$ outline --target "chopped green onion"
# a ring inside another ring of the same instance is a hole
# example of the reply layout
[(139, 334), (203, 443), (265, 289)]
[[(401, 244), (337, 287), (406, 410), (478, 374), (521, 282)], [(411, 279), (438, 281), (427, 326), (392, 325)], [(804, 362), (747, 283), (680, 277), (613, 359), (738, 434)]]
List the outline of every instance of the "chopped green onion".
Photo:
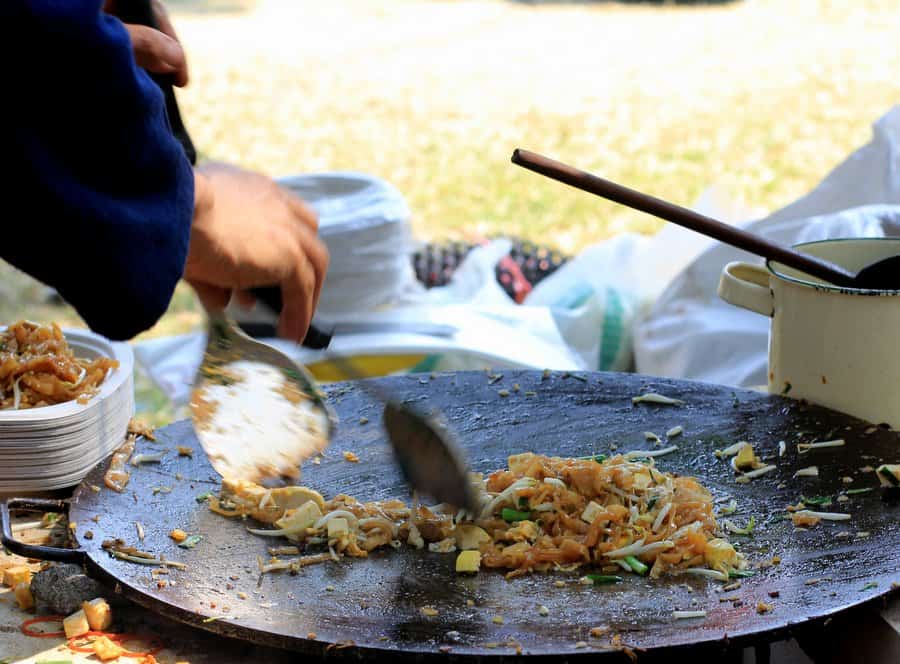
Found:
[(860, 592), (876, 588), (878, 586), (877, 582), (870, 582), (866, 584), (860, 589)]
[(214, 495), (210, 490), (197, 496), (196, 495), (196, 500), (199, 504), (205, 502), (210, 499)]
[(827, 496), (818, 496), (810, 498), (801, 495), (800, 500), (802, 502), (806, 505), (821, 506), (830, 506), (832, 502), (831, 498)]
[(850, 489), (844, 491), (843, 493), (847, 495), (854, 495), (867, 493), (872, 491), (874, 489), (871, 487), (868, 488)]
[(525, 510), (529, 507), (529, 503), (528, 498), (523, 496), (519, 498), (518, 505), (520, 509)]
[(647, 574), (649, 570), (648, 566), (639, 560), (634, 556), (625, 556), (624, 560), (634, 572), (642, 576)]
[(614, 575), (589, 574), (585, 576), (592, 581), (595, 585), (604, 584), (608, 584), (619, 583), (623, 581), (622, 577)]
[(580, 457), (576, 458), (579, 460), (592, 460), (602, 464), (608, 457), (604, 454), (599, 454), (597, 455), (592, 455)]
[(876, 471), (895, 486), (900, 485), (900, 481), (897, 477), (887, 465), (882, 465)]
[(748, 570), (730, 570), (728, 574), (729, 578), (745, 578), (749, 577), (754, 576), (755, 572)]
[(203, 539), (202, 536), (194, 534), (188, 537), (183, 541), (178, 544), (179, 547), (187, 549), (192, 549)]
[(755, 517), (751, 516), (747, 524), (743, 529), (739, 527), (730, 520), (724, 520), (724, 524), (728, 532), (739, 535), (752, 536), (755, 523)]
[(648, 501), (646, 509), (649, 510), (647, 511), (652, 510), (658, 500), (658, 496), (654, 496), (649, 500), (651, 501)]
[(531, 513), (529, 512), (515, 510), (508, 508), (503, 508), (501, 512), (501, 516), (504, 521), (511, 522), (515, 522), (527, 520), (531, 519)]
[(728, 505), (724, 506), (719, 509), (719, 515), (728, 515), (732, 514), (737, 511), (738, 508), (737, 501), (732, 499)]
[(680, 405), (684, 404), (684, 401), (672, 398), (656, 393), (646, 393), (638, 396), (632, 397), (632, 403), (635, 404), (646, 402), (663, 405)]

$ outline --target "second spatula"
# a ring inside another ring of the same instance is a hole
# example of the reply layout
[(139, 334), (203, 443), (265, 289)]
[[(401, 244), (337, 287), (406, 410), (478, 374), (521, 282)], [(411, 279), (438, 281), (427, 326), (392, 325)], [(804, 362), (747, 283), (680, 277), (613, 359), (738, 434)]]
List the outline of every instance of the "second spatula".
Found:
[(855, 273), (843, 267), (770, 241), (762, 237), (658, 198), (633, 190), (536, 153), (516, 148), (512, 156), (513, 163), (571, 186), (671, 222), (751, 253), (783, 264), (842, 287), (863, 289), (900, 290), (900, 256), (890, 257), (876, 262)]

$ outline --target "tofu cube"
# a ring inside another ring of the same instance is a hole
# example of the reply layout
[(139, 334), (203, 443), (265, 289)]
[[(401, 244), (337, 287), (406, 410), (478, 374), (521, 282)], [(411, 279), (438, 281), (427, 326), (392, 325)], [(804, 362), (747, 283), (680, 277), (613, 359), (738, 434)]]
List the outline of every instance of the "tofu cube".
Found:
[(479, 550), (482, 543), (490, 542), (491, 538), (485, 530), (477, 526), (465, 524), (456, 526), (454, 533), (456, 540), (457, 547), (462, 550)]
[(112, 622), (112, 616), (111, 609), (107, 601), (102, 598), (96, 598), (88, 602), (83, 602), (82, 607), (91, 630), (96, 631), (104, 631), (108, 630)]
[(595, 501), (590, 501), (582, 513), (581, 518), (584, 521), (588, 523), (593, 523), (594, 519), (602, 512), (604, 511), (604, 508)]
[(745, 443), (740, 449), (735, 459), (735, 466), (739, 469), (747, 469), (752, 468), (756, 460), (755, 454), (752, 445)]
[(84, 610), (79, 610), (63, 619), (64, 632), (67, 638), (71, 638), (80, 636), (90, 631), (90, 626), (87, 620)]
[(348, 522), (346, 518), (340, 517), (336, 517), (329, 520), (327, 526), (327, 534), (329, 539), (334, 538), (338, 538), (349, 533)]
[(34, 608), (34, 599), (30, 589), (30, 583), (21, 583), (16, 585), (14, 591), (15, 597), (20, 609), (27, 610)]
[(22, 583), (30, 583), (32, 575), (31, 569), (24, 565), (20, 565), (7, 568), (4, 573), (3, 580), (4, 585), (13, 588)]
[(456, 564), (455, 568), (457, 573), (476, 573), (480, 570), (481, 554), (478, 550), (467, 550), (459, 553), (456, 560)]

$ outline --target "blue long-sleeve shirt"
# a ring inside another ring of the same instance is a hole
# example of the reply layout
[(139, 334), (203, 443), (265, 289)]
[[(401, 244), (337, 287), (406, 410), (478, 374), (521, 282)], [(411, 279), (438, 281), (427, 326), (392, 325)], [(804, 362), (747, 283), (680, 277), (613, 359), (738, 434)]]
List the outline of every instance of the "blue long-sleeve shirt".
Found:
[(102, 0), (3, 0), (0, 5), (4, 35), (0, 42), (6, 91), (0, 107), (0, 123), (7, 135), (1, 158), (7, 166), (0, 182), (4, 212), (0, 237), (0, 257), (56, 289), (95, 331), (113, 339), (128, 339), (152, 326), (165, 311), (185, 265), (193, 210), (194, 184), (191, 166), (169, 127), (161, 91), (135, 63), (128, 33), (117, 19), (101, 12)]

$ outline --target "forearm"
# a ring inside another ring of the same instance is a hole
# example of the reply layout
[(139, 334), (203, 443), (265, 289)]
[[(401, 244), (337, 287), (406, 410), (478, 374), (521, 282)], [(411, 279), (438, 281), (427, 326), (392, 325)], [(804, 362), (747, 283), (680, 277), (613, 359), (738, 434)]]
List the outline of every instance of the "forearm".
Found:
[(153, 325), (165, 310), (185, 266), (196, 191), (202, 193), (180, 146), (169, 132), (162, 95), (148, 76), (135, 65), (127, 32), (117, 20), (101, 14), (99, 1), (44, 2), (34, 1), (7, 3), (0, 15), (12, 21), (0, 49), (8, 61), (29, 62), (28, 68), (12, 68), (10, 88), (16, 90), (15, 102), (0, 108), (0, 125), (10, 129), (9, 146), (15, 172), (8, 181), (7, 205), (26, 214), (6, 223), (0, 255), (24, 271), (55, 287), (96, 331), (116, 339), (129, 338)]

